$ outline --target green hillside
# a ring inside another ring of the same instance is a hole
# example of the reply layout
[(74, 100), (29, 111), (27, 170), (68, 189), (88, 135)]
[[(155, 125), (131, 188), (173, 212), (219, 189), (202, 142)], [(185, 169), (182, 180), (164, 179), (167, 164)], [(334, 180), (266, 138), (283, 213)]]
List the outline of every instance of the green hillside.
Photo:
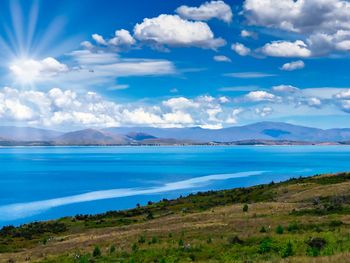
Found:
[(113, 211), (96, 215), (78, 215), (74, 217), (68, 217), (53, 221), (27, 224), (19, 227), (5, 227), (0, 230), (0, 262), (216, 262), (348, 262), (350, 254), (350, 172), (332, 175), (324, 175), (305, 178), (292, 179), (285, 182), (229, 190), (204, 192), (172, 200), (165, 200), (123, 211)]

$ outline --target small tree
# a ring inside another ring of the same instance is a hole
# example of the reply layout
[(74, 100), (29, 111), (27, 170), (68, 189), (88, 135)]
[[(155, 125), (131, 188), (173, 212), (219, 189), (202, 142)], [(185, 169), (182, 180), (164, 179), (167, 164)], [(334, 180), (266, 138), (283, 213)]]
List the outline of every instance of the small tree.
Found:
[(243, 212), (248, 212), (248, 204), (244, 204), (242, 211), (243, 209)]
[(95, 246), (94, 250), (93, 251), (93, 257), (100, 257), (101, 255), (101, 251), (99, 247), (100, 246)]

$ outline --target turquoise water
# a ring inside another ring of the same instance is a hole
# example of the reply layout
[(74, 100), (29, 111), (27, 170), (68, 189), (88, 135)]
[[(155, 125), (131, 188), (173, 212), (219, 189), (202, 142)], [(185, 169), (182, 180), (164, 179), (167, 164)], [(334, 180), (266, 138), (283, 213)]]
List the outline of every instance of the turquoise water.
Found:
[(150, 200), (155, 201), (164, 198), (173, 198), (199, 191), (232, 188), (284, 180), (291, 177), (312, 175), (318, 173), (346, 171), (350, 170), (350, 147), (342, 146), (316, 146), (268, 147), (242, 146), (226, 147), (195, 146), (191, 147), (32, 147), (0, 148), (0, 225), (17, 224), (37, 220), (43, 220), (84, 213), (88, 214), (134, 207), (137, 203), (144, 204)]

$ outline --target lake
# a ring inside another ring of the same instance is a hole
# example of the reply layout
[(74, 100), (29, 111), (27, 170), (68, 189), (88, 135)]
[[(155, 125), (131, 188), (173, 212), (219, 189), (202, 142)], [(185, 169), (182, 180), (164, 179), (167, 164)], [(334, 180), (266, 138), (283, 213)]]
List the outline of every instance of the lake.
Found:
[(97, 213), (134, 207), (137, 203), (146, 204), (149, 200), (156, 201), (165, 198), (173, 198), (195, 192), (239, 187), (284, 180), (292, 177), (307, 176), (321, 173), (350, 171), (350, 147), (344, 146), (231, 146), (187, 146), (185, 147), (18, 147), (0, 148), (0, 226), (11, 224), (16, 225), (30, 221), (52, 219), (70, 215)]

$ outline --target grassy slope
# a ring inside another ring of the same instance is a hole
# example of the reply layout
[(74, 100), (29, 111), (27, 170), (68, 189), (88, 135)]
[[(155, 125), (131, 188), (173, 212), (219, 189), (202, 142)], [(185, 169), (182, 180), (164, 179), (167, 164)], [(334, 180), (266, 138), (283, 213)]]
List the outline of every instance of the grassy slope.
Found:
[[(168, 200), (125, 211), (114, 211), (99, 215), (68, 217), (54, 221), (25, 225), (18, 228), (4, 227), (0, 232), (0, 262), (22, 262), (26, 261), (37, 262), (208, 262), (257, 262), (261, 261), (278, 262), (284, 260), (290, 262), (310, 262), (310, 257), (316, 262), (347, 262), (350, 255), (350, 173), (335, 174), (295, 179), (280, 183), (222, 191), (201, 193), (173, 200)], [(248, 204), (248, 212), (243, 212), (244, 204)], [(95, 246), (99, 247), (93, 256)]]

